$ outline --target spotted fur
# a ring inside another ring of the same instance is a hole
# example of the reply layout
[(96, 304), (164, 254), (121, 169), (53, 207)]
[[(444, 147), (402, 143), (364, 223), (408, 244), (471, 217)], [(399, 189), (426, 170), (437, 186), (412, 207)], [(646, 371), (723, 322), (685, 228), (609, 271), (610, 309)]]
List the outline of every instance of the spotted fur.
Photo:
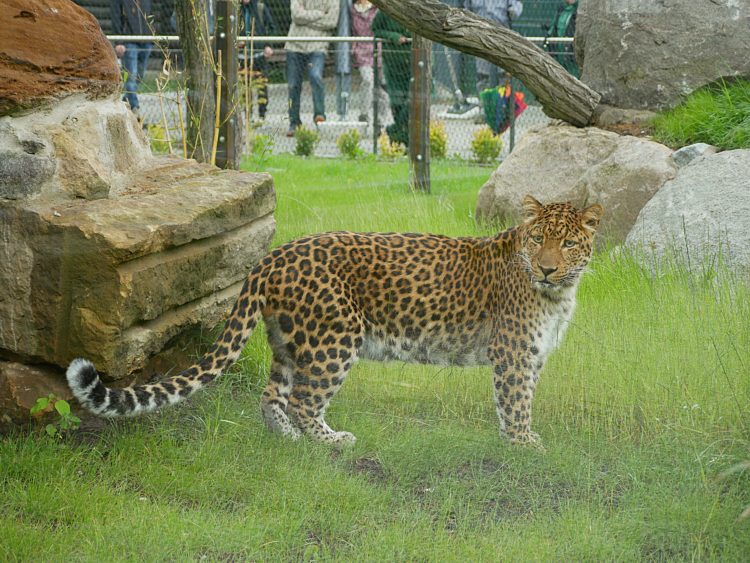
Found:
[(250, 272), (223, 331), (208, 353), (196, 364), (177, 375), (157, 383), (118, 389), (104, 387), (92, 363), (79, 359), (72, 362), (67, 372), (68, 383), (79, 401), (98, 416), (134, 416), (185, 399), (214, 380), (237, 359), (257, 323), (263, 317), (273, 353), (269, 381), (261, 397), (262, 414), (269, 428), (294, 438), (304, 433), (327, 443), (353, 443), (353, 434), (333, 431), (324, 421), (324, 411), (358, 358), (456, 365), (491, 365), (493, 372), (496, 408), (502, 433), (517, 443), (536, 442), (539, 436), (530, 429), (532, 399), (539, 374), (549, 353), (558, 344), (574, 311), (577, 283), (591, 256), (593, 236), (604, 209), (599, 204), (580, 210), (565, 202), (543, 205), (528, 195), (524, 200), (526, 219), (522, 224), (490, 238), (454, 238), (424, 234), (334, 232), (299, 239), (275, 249)]

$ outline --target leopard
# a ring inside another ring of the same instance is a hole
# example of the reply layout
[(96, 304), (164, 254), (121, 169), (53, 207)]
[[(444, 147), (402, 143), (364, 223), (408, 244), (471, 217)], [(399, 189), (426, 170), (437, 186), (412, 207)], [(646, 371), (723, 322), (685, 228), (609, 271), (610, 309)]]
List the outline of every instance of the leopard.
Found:
[(594, 236), (605, 209), (596, 203), (580, 209), (565, 201), (543, 204), (529, 195), (522, 199), (522, 220), (516, 225), (489, 237), (451, 237), (435, 234), (330, 232), (304, 237), (274, 248), (248, 274), (220, 334), (200, 360), (174, 376), (159, 381), (120, 388), (106, 386), (91, 361), (79, 358), (70, 363), (65, 376), (77, 402), (99, 417), (135, 416), (181, 402), (216, 380), (237, 360), (253, 330), (263, 320), (272, 353), (268, 381), (260, 397), (261, 416), (270, 430), (294, 439), (304, 436), (336, 446), (352, 445), (356, 439), (350, 432), (333, 430), (325, 421), (326, 409), (359, 359), (438, 365), (492, 367), (495, 409), (500, 423), (500, 435), (514, 444), (540, 444), (540, 436), (531, 429), (532, 400), (548, 354), (559, 345), (575, 311), (577, 287), (592, 256)]

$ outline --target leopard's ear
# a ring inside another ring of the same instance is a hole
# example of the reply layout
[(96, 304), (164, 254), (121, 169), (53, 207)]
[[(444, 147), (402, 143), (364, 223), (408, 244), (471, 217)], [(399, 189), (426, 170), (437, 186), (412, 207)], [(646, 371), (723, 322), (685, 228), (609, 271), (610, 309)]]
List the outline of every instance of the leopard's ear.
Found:
[(604, 208), (599, 204), (594, 204), (581, 211), (581, 221), (584, 227), (589, 229), (595, 231), (598, 226), (600, 220), (604, 213)]
[(543, 209), (543, 205), (533, 197), (531, 195), (527, 195), (523, 198), (522, 203), (524, 214), (524, 220), (529, 221), (538, 217)]

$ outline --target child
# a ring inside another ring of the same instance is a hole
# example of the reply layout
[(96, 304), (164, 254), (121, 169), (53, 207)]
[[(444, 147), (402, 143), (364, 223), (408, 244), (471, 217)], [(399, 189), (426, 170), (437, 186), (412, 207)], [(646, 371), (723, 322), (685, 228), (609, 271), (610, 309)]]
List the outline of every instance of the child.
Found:
[(384, 12), (379, 11), (373, 20), (372, 29), (375, 36), (383, 39), (383, 50), (384, 72), (394, 123), (386, 128), (386, 132), (391, 140), (408, 146), (409, 138), (409, 93), (411, 73), (411, 34), (403, 25), (387, 16)]
[[(354, 66), (358, 68), (362, 82), (361, 89), (362, 93), (359, 120), (373, 122), (367, 117), (372, 115), (373, 107), (373, 95), (375, 91), (377, 97), (379, 122), (384, 122), (386, 106), (386, 94), (383, 88), (384, 81), (381, 74), (376, 90), (374, 78), (374, 45), (372, 40), (353, 44), (352, 51)], [(373, 37), (372, 22), (379, 10), (368, 0), (355, 0), (350, 9), (352, 35), (360, 37)]]
[[(245, 36), (264, 36), (275, 35), (276, 27), (269, 6), (262, 0), (242, 0), (240, 4), (240, 35)], [(257, 90), (258, 114), (260, 121), (264, 121), (268, 103), (268, 61), (273, 53), (271, 46), (261, 42), (253, 41), (252, 66), (253, 74), (251, 78)], [(250, 43), (240, 46), (239, 51), (241, 62), (241, 68), (246, 72), (250, 72), (250, 62), (245, 60), (245, 51), (250, 58)]]

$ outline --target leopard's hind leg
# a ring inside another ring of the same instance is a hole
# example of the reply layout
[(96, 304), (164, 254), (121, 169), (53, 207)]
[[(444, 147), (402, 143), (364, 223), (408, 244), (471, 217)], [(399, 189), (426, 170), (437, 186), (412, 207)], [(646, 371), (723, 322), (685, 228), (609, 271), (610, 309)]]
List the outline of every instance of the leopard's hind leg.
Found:
[(287, 414), (287, 408), (290, 394), (292, 390), (293, 370), (283, 361), (274, 356), (270, 370), (269, 381), (261, 397), (261, 410), (266, 424), (270, 430), (295, 439), (299, 438), (301, 433), (292, 423)]
[(295, 371), (294, 387), (289, 400), (289, 412), (291, 419), (300, 430), (315, 440), (336, 445), (350, 445), (356, 441), (356, 437), (349, 432), (341, 431), (336, 431), (330, 428), (324, 419), (325, 411), (330, 401), (342, 385), (350, 368), (344, 368), (343, 365), (332, 360), (328, 362), (328, 366), (320, 366), (313, 364), (312, 368), (318, 368), (324, 373), (318, 375), (318, 369), (314, 369), (314, 373), (307, 369)]
[[(351, 315), (317, 323), (313, 334), (308, 334), (308, 341), (303, 345), (298, 347), (293, 355), (295, 368), (292, 394), (290, 395), (288, 411), (292, 422), (304, 433), (318, 441), (339, 445), (353, 444), (357, 439), (350, 432), (336, 431), (329, 427), (324, 418), (326, 409), (330, 401), (342, 385), (358, 356), (358, 352), (363, 342), (364, 324), (357, 316)], [(340, 311), (352, 311), (351, 307), (346, 307), (346, 302), (339, 302)]]

